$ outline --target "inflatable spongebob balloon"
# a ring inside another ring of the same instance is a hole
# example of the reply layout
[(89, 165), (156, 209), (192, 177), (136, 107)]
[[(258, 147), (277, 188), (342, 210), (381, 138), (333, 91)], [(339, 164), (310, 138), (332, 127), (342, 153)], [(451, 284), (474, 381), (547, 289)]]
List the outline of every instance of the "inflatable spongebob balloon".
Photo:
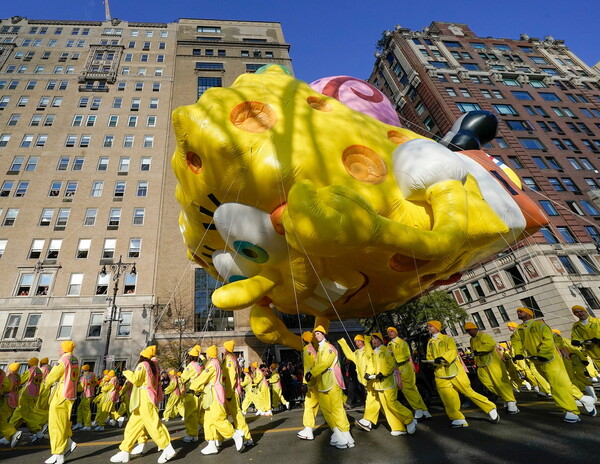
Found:
[[(481, 151), (455, 152), (429, 139), (356, 110), (292, 77), (284, 68), (273, 65), (259, 73), (241, 75), (230, 88), (211, 88), (204, 93), (196, 104), (177, 108), (172, 116), (178, 144), (171, 163), (179, 182), (176, 195), (181, 205), (180, 226), (190, 258), (226, 283), (213, 293), (213, 303), (224, 311), (251, 307), (251, 327), (260, 340), (301, 349), (300, 339), (286, 328), (274, 312), (313, 314), (321, 325), (333, 319), (365, 317), (394, 308), (436, 286), (450, 281), (471, 265), (536, 231), (548, 219), (522, 191), (516, 177)], [(377, 104), (380, 92), (364, 82), (354, 95), (363, 95)], [(352, 80), (334, 83), (336, 87), (358, 84)]]

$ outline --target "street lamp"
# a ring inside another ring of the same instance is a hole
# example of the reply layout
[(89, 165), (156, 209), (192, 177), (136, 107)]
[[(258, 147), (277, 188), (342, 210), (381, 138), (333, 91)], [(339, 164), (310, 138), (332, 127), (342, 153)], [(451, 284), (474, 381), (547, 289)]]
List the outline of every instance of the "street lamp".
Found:
[[(129, 263), (122, 262), (122, 256), (121, 254), (117, 263), (109, 264), (109, 269), (114, 274), (112, 278), (114, 282), (113, 293), (110, 308), (110, 314), (108, 318), (105, 318), (104, 322), (108, 322), (108, 329), (106, 339), (103, 363), (103, 370), (106, 370), (107, 365), (107, 361), (112, 331), (112, 325), (113, 321), (119, 320), (118, 311), (116, 304), (116, 298), (119, 286), (119, 281), (121, 274), (126, 272), (131, 267), (130, 274), (135, 276), (137, 273), (135, 262)], [(105, 277), (107, 274), (107, 266), (104, 264), (100, 272), (100, 276)]]

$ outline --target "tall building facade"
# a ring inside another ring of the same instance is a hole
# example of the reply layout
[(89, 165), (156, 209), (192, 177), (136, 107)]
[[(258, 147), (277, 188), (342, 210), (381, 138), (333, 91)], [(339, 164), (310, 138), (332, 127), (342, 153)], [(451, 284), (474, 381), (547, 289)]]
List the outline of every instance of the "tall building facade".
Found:
[[(495, 113), (499, 121), (497, 138), (483, 148), (487, 153), (512, 168), (521, 179), (525, 189), (548, 215), (550, 224), (535, 235), (463, 274), (461, 281), (445, 288), (467, 312), (472, 320), (501, 342), (510, 339), (505, 322), (516, 319), (516, 307), (528, 306), (554, 328), (562, 329), (568, 337), (574, 319), (570, 311), (571, 305), (580, 304), (600, 314), (600, 75), (575, 55), (562, 41), (549, 37), (542, 39), (522, 35), (519, 39), (479, 37), (465, 24), (434, 22), (422, 31), (414, 31), (398, 26), (382, 36), (369, 82), (384, 92), (394, 104), (405, 126), (428, 137), (440, 139), (463, 113), (475, 110), (486, 110)], [(469, 338), (461, 328), (452, 326), (448, 329), (466, 347)]]
[(192, 103), (209, 87), (230, 85), (240, 73), (255, 71), (260, 65), (273, 62), (292, 67), (280, 23), (185, 19), (170, 23), (142, 23), (115, 19), (108, 21), (75, 21), (37, 20), (15, 17), (0, 20), (0, 270), (0, 368), (13, 361), (24, 363), (33, 355), (57, 359), (61, 340), (74, 339), (80, 359), (99, 371), (106, 361), (108, 367), (131, 366), (141, 348), (151, 341), (184, 349), (194, 342), (219, 343), (233, 337), (247, 359), (258, 356), (261, 345), (249, 335), (248, 312), (223, 313), (210, 305), (210, 295), (218, 284), (187, 259), (178, 226), (178, 205), (174, 197), (176, 181), (169, 164), (175, 145), (170, 119), (173, 108)]

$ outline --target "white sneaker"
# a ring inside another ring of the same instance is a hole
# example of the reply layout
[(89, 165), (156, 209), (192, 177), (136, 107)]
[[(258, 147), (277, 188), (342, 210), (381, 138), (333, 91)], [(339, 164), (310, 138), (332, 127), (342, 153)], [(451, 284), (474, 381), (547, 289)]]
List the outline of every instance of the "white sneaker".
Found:
[(236, 448), (237, 452), (242, 450), (244, 445), (243, 444), (244, 432), (241, 430), (236, 430), (232, 438), (233, 438)]
[(119, 451), (119, 452), (110, 458), (110, 462), (117, 463), (128, 463), (130, 458), (130, 454), (125, 451)]
[(330, 445), (332, 446), (336, 446), (344, 442), (344, 439), (338, 427), (334, 427), (333, 429), (332, 427), (332, 433), (333, 431), (330, 441)]
[(90, 431), (91, 429), (91, 427), (89, 426), (85, 426), (81, 428), (81, 431)]
[(218, 453), (218, 449), (214, 440), (209, 440), (207, 446), (201, 450), (201, 453), (207, 455), (213, 454), (217, 454)]
[(53, 455), (45, 461), (45, 464), (63, 464), (64, 462), (64, 456), (62, 455)]
[(290, 409), (290, 405), (289, 401), (286, 401), (285, 406), (288, 411)]
[(579, 416), (578, 415), (571, 412), (566, 412), (565, 417), (564, 415), (563, 421), (569, 423), (576, 423), (580, 421), (581, 420)]
[(109, 425), (114, 426), (116, 426), (117, 422), (113, 419), (111, 419), (108, 421)]
[(400, 436), (407, 435), (407, 432), (403, 431), (391, 431), (391, 435), (394, 436)]
[(13, 448), (17, 445), (22, 434), (22, 431), (18, 430), (12, 436), (10, 442), (10, 447)]
[(458, 419), (452, 421), (451, 426), (457, 428), (468, 427), (468, 424), (466, 420), (464, 419)]
[(171, 443), (169, 443), (169, 444), (163, 451), (157, 462), (160, 464), (163, 464), (167, 462), (176, 456), (176, 452)]
[(599, 379), (596, 377), (592, 377), (591, 380), (594, 383), (598, 383), (600, 380), (600, 379)]
[(520, 410), (518, 409), (515, 401), (509, 401), (507, 404), (508, 415), (509, 414), (516, 414), (520, 412)]
[(95, 431), (104, 431), (104, 426), (97, 426), (92, 430)]
[(83, 427), (83, 424), (81, 423), (76, 423), (72, 428), (72, 430), (77, 430)]
[(587, 414), (593, 417), (596, 416), (597, 411), (596, 410), (594, 398), (590, 396), (584, 395), (579, 399), (583, 406), (586, 411)]
[(304, 429), (297, 433), (298, 438), (306, 440), (314, 440), (313, 428), (309, 427), (305, 427)]
[(98, 425), (98, 424), (96, 420), (94, 420), (91, 425), (93, 427), (99, 426)]
[(524, 381), (523, 384), (528, 391), (532, 391), (532, 387), (530, 383), (528, 381)]
[(409, 424), (406, 427), (406, 429), (407, 433), (411, 435), (415, 433), (416, 431), (417, 425), (417, 421), (416, 419), (412, 419), (414, 420)]
[(336, 445), (337, 448), (342, 449), (355, 447), (355, 443), (353, 438), (351, 435), (350, 431), (342, 432), (341, 430), (340, 433), (345, 440), (346, 442), (344, 446), (344, 444), (340, 444)]
[(125, 421), (125, 417), (123, 416), (122, 416), (117, 419), (118, 426), (121, 427), (119, 428), (123, 427), (123, 425)]
[(355, 425), (361, 429), (368, 432), (371, 431), (372, 426), (371, 422), (363, 418), (356, 421), (355, 420)]
[(497, 409), (492, 409), (488, 414), (492, 422), (496, 424), (499, 423), (500, 419), (500, 417), (497, 411)]
[(181, 440), (184, 442), (188, 443), (192, 442), (196, 442), (198, 441), (198, 437), (197, 436), (193, 436), (187, 435)]
[(6, 438), (2, 437), (1, 439), (0, 437), (0, 445), (9, 445), (10, 443)]
[(47, 433), (48, 429), (48, 424), (46, 424), (48, 423), (44, 424), (41, 431), (44, 436)]
[(70, 438), (68, 440), (66, 449), (64, 453), (64, 457), (68, 456), (70, 454), (75, 451), (76, 447), (77, 447), (77, 443), (75, 442)]
[(591, 397), (596, 401), (597, 401), (597, 397), (593, 386), (589, 385), (585, 387), (586, 396), (587, 395)]
[(146, 442), (142, 443), (139, 443), (134, 447), (130, 453), (130, 455), (134, 456), (139, 455), (143, 455), (146, 450)]

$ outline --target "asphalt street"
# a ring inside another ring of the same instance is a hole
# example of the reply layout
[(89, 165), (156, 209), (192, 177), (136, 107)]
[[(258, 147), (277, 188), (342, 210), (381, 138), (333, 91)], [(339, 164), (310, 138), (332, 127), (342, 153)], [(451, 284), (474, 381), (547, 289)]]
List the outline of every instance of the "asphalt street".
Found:
[[(295, 436), (302, 428), (302, 408), (278, 413), (271, 418), (248, 415), (247, 418), (256, 446), (237, 453), (232, 440), (225, 440), (218, 455), (204, 456), (199, 452), (206, 444), (202, 442), (186, 444), (182, 441), (185, 431), (181, 420), (167, 422), (177, 455), (171, 462), (178, 464), (204, 462), (235, 464), (253, 462), (267, 463), (324, 464), (365, 462), (386, 463), (503, 463), (598, 463), (600, 446), (600, 417), (590, 417), (582, 414), (580, 423), (572, 425), (562, 422), (563, 413), (551, 401), (538, 399), (535, 394), (526, 392), (518, 395), (520, 413), (512, 416), (502, 412), (500, 424), (491, 424), (484, 413), (474, 408), (463, 409), (469, 423), (469, 428), (452, 429), (438, 399), (430, 409), (434, 418), (419, 424), (417, 431), (413, 436), (392, 437), (386, 422), (382, 422), (369, 433), (352, 426), (351, 431), (356, 443), (355, 448), (340, 450), (329, 445), (330, 434), (320, 414), (314, 442), (301, 440)], [(65, 460), (69, 463), (90, 464), (108, 463), (111, 456), (116, 453), (124, 430), (108, 426), (104, 432), (74, 432), (73, 438), (78, 444), (77, 449)], [(41, 463), (51, 455), (47, 437), (34, 445), (28, 445), (29, 433), (25, 432), (16, 449), (0, 448), (0, 463)], [(131, 458), (131, 462), (137, 464), (156, 463), (159, 456), (156, 445), (152, 443), (147, 454)], [(351, 409), (348, 413), (351, 424), (362, 417), (363, 409)]]

